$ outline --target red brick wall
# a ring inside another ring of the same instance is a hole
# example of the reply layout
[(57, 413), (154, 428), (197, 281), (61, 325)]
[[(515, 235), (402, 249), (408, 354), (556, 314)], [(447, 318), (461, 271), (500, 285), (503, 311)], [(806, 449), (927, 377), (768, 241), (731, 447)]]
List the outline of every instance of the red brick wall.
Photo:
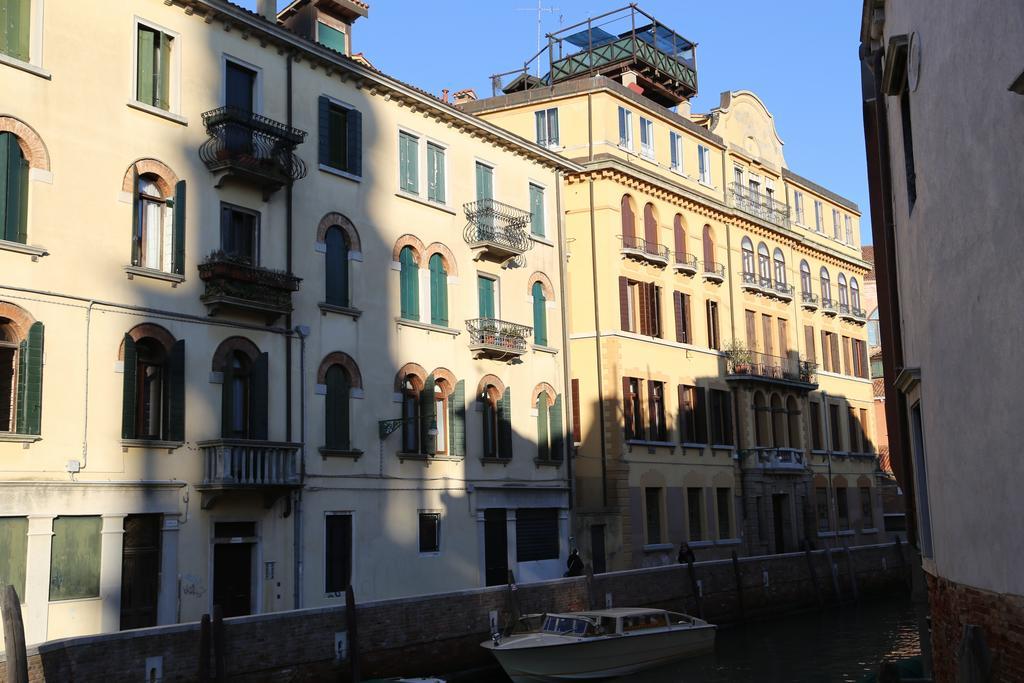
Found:
[(992, 593), (949, 581), (943, 578), (927, 575), (931, 618), (934, 679), (936, 683), (954, 683), (957, 679), (957, 651), (961, 641), (964, 624), (972, 624), (981, 627), (993, 660), (993, 682), (998, 683), (1018, 683), (1024, 680), (1024, 597)]

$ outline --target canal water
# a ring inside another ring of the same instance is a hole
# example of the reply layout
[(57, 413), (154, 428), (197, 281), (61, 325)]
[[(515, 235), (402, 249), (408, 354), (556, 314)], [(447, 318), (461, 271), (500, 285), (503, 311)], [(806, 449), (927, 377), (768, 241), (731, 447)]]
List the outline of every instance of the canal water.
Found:
[[(612, 680), (616, 683), (631, 683), (806, 682), (860, 682), (867, 674), (876, 674), (883, 659), (902, 659), (920, 655), (920, 647), (913, 606), (907, 598), (894, 598), (888, 601), (838, 607), (741, 625), (719, 628), (714, 655), (680, 661), (666, 667)], [(490, 680), (509, 680), (500, 675)]]

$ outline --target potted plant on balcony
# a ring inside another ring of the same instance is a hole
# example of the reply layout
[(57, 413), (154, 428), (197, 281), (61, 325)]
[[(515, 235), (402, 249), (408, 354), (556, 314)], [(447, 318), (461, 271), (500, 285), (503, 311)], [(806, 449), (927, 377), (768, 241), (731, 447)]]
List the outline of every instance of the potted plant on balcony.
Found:
[(724, 354), (732, 366), (732, 370), (733, 374), (750, 374), (753, 355), (739, 340), (734, 339), (728, 344), (724, 350)]

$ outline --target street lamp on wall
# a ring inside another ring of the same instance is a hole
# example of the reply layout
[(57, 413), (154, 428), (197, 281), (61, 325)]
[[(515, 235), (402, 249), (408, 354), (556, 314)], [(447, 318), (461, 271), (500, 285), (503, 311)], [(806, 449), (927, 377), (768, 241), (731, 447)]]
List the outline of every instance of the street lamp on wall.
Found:
[[(381, 441), (385, 440), (389, 435), (398, 430), (407, 423), (412, 422), (418, 422), (420, 418), (415, 417), (399, 418), (378, 421), (378, 434)], [(433, 438), (437, 436), (438, 432), (436, 418), (431, 420), (429, 428), (427, 432), (427, 436)]]

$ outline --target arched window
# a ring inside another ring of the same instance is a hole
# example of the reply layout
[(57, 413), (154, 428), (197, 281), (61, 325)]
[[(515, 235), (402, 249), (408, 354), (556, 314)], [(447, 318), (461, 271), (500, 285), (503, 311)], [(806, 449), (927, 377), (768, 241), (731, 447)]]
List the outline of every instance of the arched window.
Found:
[(645, 250), (649, 253), (657, 253), (658, 237), (658, 227), (656, 211), (652, 203), (647, 203), (644, 208), (644, 220)]
[(347, 235), (341, 227), (333, 226), (326, 231), (325, 239), (326, 247), (325, 270), (325, 299), (326, 303), (337, 306), (346, 307), (350, 306), (349, 281), (349, 254), (350, 246)]
[(877, 307), (869, 314), (867, 328), (869, 346), (875, 347), (880, 345), (880, 332), (879, 311)]
[(636, 235), (635, 218), (635, 212), (632, 198), (628, 194), (622, 196), (621, 203), (621, 210), (622, 232), (623, 248), (635, 248), (636, 244), (635, 233)]
[(674, 245), (675, 253), (675, 263), (683, 263), (687, 261), (686, 238), (685, 228), (681, 214), (675, 214), (673, 222)]
[(27, 224), (29, 169), (29, 161), (25, 157), (18, 142), (18, 138), (11, 132), (0, 132), (0, 239), (24, 244), (27, 240)]
[(325, 380), (326, 389), (325, 412), (325, 450), (351, 450), (351, 394), (352, 382), (346, 369), (339, 364), (334, 364), (327, 369)]
[(160, 326), (144, 324), (135, 328), (123, 337), (123, 400), (122, 437), (126, 439), (184, 441), (184, 340), (176, 340)]
[(779, 248), (775, 248), (773, 253), (775, 282), (780, 285), (785, 285), (787, 282), (785, 260), (782, 250)]
[(564, 431), (562, 425), (562, 403), (561, 396), (555, 393), (553, 388), (545, 383), (535, 389), (536, 396), (535, 405), (537, 413), (537, 441), (538, 451), (537, 456), (539, 460), (560, 461), (563, 457)]
[(139, 175), (136, 193), (137, 197), (136, 256), (134, 265), (171, 273), (172, 263), (172, 231), (168, 219), (172, 213), (167, 205), (168, 198), (162, 196), (157, 177), (151, 174)]
[(251, 434), (252, 364), (250, 359), (239, 350), (231, 354), (225, 378), (225, 395), (226, 401), (229, 406), (226, 436), (240, 438), (249, 438)]
[(506, 387), (503, 393), (494, 384), (486, 384), (478, 396), (482, 407), (482, 420), (483, 454), (485, 458), (499, 459), (510, 459), (512, 455), (512, 440), (510, 408), (510, 389)]
[(822, 267), (820, 271), (820, 282), (822, 303), (825, 304), (831, 303), (832, 298), (831, 295), (831, 289), (829, 272), (826, 267)]
[(770, 284), (771, 278), (771, 268), (769, 251), (765, 243), (761, 242), (758, 246), (758, 266), (759, 276), (762, 281), (767, 280)]
[(449, 408), (449, 399), (452, 389), (446, 379), (436, 379), (433, 389), (434, 411), (436, 429), (434, 453), (448, 455), (450, 443), (449, 439), (450, 429), (449, 419), (450, 415)]
[(792, 448), (802, 448), (802, 440), (800, 430), (800, 411), (794, 397), (790, 396), (786, 402), (786, 414), (788, 418), (789, 436), (789, 446)]
[(260, 352), (252, 342), (240, 337), (232, 337), (221, 343), (214, 355), (214, 371), (222, 372), (222, 438), (230, 438), (264, 440), (268, 438), (269, 369), (268, 354)]
[[(133, 215), (131, 264), (135, 267), (183, 275), (184, 271), (184, 250), (186, 207), (186, 183), (176, 177), (171, 169), (157, 159), (141, 159), (132, 164), (123, 180), (122, 189), (133, 194)], [(227, 230), (222, 239), (226, 252), (230, 244), (230, 240), (245, 232), (241, 228), (235, 231), (235, 222), (240, 213), (227, 207), (222, 207), (222, 230)], [(250, 238), (250, 244), (239, 246), (247, 253), (255, 253), (255, 242)]]
[(757, 447), (766, 447), (770, 446), (769, 440), (770, 432), (770, 412), (764, 394), (759, 391), (754, 393), (755, 441)]
[[(402, 453), (421, 453), (421, 448), (420, 428), (422, 420), (421, 402), (420, 397), (425, 384), (421, 378), (413, 374), (408, 374), (403, 378), (401, 386), (402, 402)], [(424, 394), (427, 398), (432, 400), (431, 394)]]
[(851, 305), (853, 309), (860, 310), (860, 298), (859, 285), (857, 280), (855, 277), (851, 277), (850, 282), (850, 287)]
[(788, 438), (785, 409), (783, 409), (781, 397), (777, 394), (772, 394), (771, 399), (771, 416), (773, 447), (788, 447)]
[(743, 273), (747, 275), (754, 275), (755, 271), (755, 261), (754, 257), (753, 244), (749, 237), (745, 236), (741, 242), (742, 264)]
[(849, 302), (846, 277), (843, 273), (840, 273), (838, 277), (839, 304), (842, 306), (848, 306)]
[(533, 317), (535, 344), (542, 346), (547, 346), (546, 304), (543, 284), (538, 281), (532, 285), (533, 307)]
[(806, 260), (802, 260), (800, 266), (801, 290), (804, 294), (812, 292), (812, 284), (810, 267)]
[(717, 264), (715, 261), (715, 248), (713, 231), (710, 225), (705, 225), (702, 233), (704, 266), (705, 272), (715, 272), (717, 268)]
[(21, 308), (0, 301), (0, 432), (36, 435), (40, 434), (43, 357), (43, 324), (32, 320)]
[(418, 262), (418, 257), (412, 246), (406, 246), (401, 249), (400, 256), (400, 283), (401, 317), (410, 320), (419, 320)]
[(449, 323), (448, 312), (447, 281), (448, 276), (442, 255), (435, 252), (430, 258), (428, 262), (430, 277), (430, 292), (431, 324), (447, 327)]

